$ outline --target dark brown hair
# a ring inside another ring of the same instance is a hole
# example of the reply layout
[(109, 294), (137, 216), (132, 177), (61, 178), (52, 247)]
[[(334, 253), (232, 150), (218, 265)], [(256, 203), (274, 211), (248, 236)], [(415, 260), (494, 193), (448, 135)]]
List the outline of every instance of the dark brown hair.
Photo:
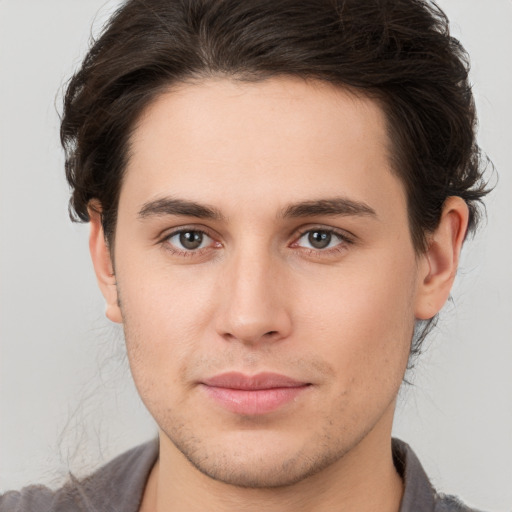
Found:
[(483, 160), (475, 140), (476, 117), (468, 74), (467, 54), (457, 40), (450, 36), (447, 18), (434, 2), (420, 0), (128, 0), (114, 15), (87, 55), (82, 66), (70, 81), (65, 98), (60, 138), (66, 152), (66, 175), (73, 192), (69, 209), (74, 220), (89, 221), (87, 206), (92, 198), (100, 202), (105, 235), (109, 243), (113, 243), (119, 194), (129, 153), (129, 139), (138, 116), (159, 93), (176, 83), (219, 75), (234, 79), (255, 81), (278, 75), (289, 75), (326, 81), (377, 99), (386, 113), (392, 146), (393, 168), (405, 186), (412, 239), (417, 252), (425, 251), (428, 233), (437, 227), (444, 202), (448, 196), (459, 196), (465, 200), (470, 210), (469, 230), (474, 230), (478, 221), (480, 200), (488, 192), (482, 178)]

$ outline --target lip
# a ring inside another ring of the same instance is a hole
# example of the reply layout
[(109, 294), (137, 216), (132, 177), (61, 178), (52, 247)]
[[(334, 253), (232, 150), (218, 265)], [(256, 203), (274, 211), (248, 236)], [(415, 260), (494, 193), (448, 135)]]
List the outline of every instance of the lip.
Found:
[(310, 387), (310, 383), (301, 381), (279, 374), (266, 372), (250, 376), (236, 372), (229, 372), (206, 379), (201, 384), (208, 397), (224, 408), (237, 414), (246, 415), (258, 415), (270, 413), (293, 401)]

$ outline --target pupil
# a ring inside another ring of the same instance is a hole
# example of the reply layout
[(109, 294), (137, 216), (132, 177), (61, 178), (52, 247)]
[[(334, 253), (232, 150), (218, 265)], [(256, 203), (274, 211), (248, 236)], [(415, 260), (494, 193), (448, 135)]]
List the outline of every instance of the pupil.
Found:
[(308, 239), (310, 244), (315, 248), (319, 249), (326, 248), (330, 244), (332, 236), (331, 233), (323, 231), (314, 231), (309, 234)]
[(180, 234), (180, 242), (183, 247), (191, 250), (199, 248), (201, 246), (203, 239), (202, 233), (198, 232), (184, 232)]

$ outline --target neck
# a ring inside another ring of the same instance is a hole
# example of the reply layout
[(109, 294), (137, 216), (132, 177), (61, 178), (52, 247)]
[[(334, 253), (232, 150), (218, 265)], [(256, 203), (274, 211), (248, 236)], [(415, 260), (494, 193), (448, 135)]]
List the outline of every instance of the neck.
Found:
[(349, 511), (368, 512), (376, 510), (383, 512), (398, 512), (403, 492), (403, 483), (394, 466), (391, 449), (391, 427), (374, 429), (341, 458), (320, 472), (290, 486), (275, 488), (242, 488), (214, 480), (198, 471), (176, 448), (164, 433), (160, 433), (160, 457), (151, 474), (145, 491), (141, 512), (170, 512), (186, 510), (190, 512), (209, 510), (224, 512), (240, 511), (299, 512)]

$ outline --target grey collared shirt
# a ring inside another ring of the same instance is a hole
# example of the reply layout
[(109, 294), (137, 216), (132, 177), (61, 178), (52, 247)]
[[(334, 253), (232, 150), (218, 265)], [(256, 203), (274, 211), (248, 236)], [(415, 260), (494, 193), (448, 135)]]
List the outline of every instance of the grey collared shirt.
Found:
[[(158, 456), (158, 442), (156, 440), (130, 450), (116, 458), (89, 477), (80, 482), (72, 480), (60, 490), (54, 491), (42, 486), (30, 486), (19, 492), (12, 491), (0, 496), (0, 512), (138, 512), (146, 482), (152, 467)], [(455, 498), (437, 493), (431, 484), (416, 455), (407, 444), (397, 439), (393, 439), (393, 452), (394, 462), (398, 472), (404, 480), (404, 493), (399, 512), (479, 512), (474, 509), (468, 508)]]
[(393, 444), (392, 444), (394, 463), (397, 470), (404, 482), (404, 493), (399, 512), (479, 512), (475, 509), (469, 508), (463, 504), (453, 496), (438, 494), (430, 482), (421, 464), (413, 451), (409, 445), (397, 439), (393, 439)]

